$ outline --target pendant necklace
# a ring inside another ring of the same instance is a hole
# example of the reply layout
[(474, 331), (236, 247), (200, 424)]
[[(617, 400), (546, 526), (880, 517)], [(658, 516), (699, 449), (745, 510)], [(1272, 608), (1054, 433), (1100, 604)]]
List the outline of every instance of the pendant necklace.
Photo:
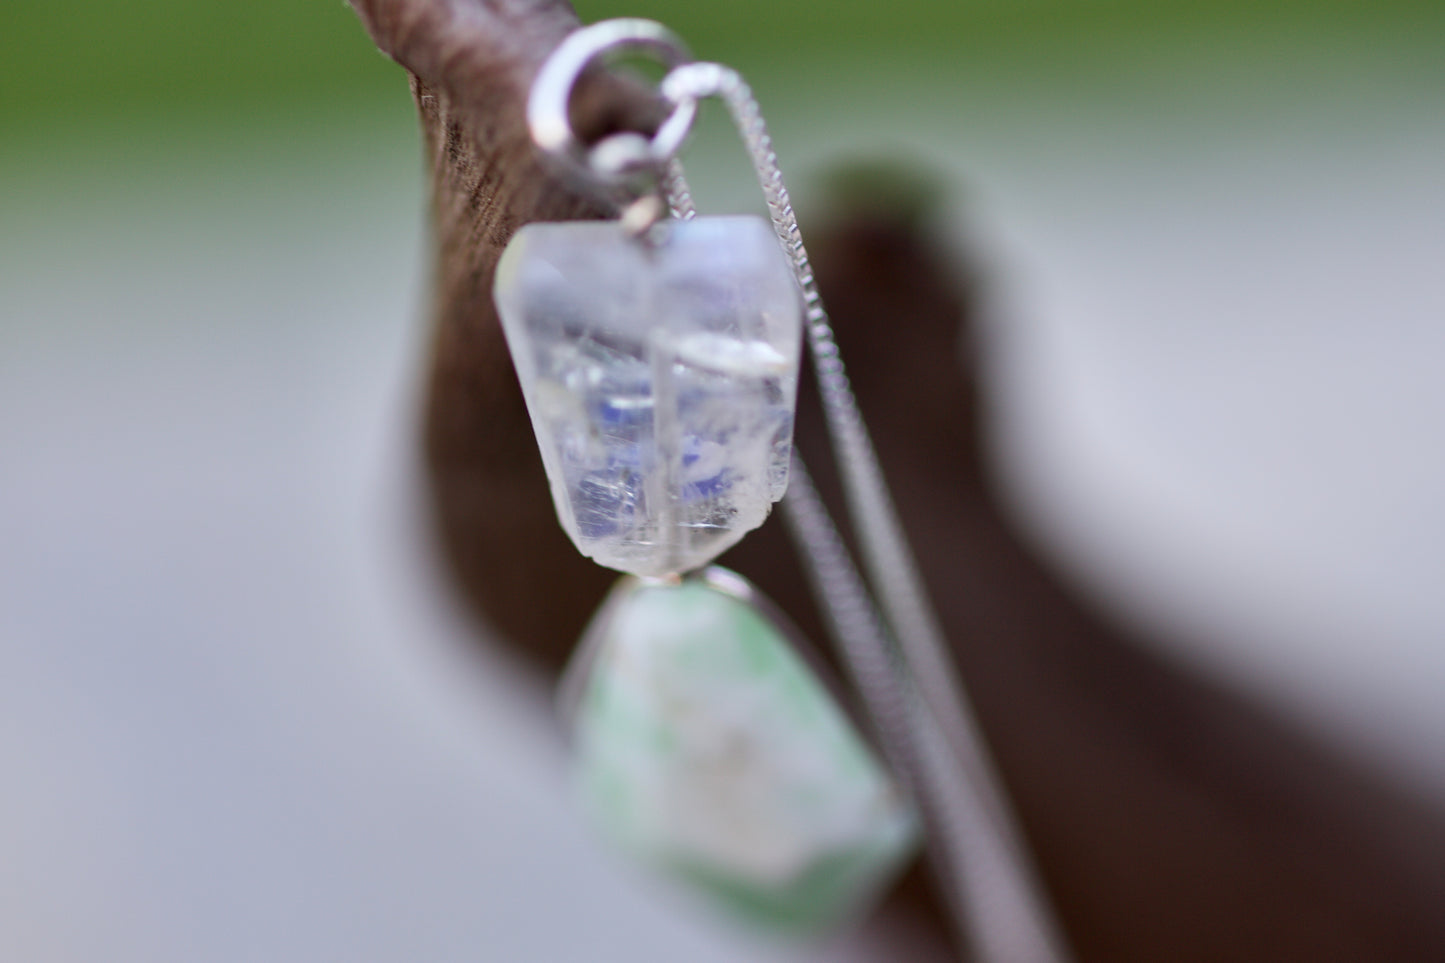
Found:
[[(684, 881), (746, 919), (786, 932), (818, 932), (859, 912), (901, 870), (923, 835), (957, 924), (978, 960), (1067, 960), (937, 628), (846, 377), (763, 121), (748, 86), (727, 66), (693, 62), (678, 37), (650, 20), (613, 20), (577, 30), (551, 54), (533, 84), (526, 113), (534, 142), (581, 183), (607, 192), (623, 212), (617, 221), (529, 224), (517, 231), (498, 264), (494, 297), (532, 422), (560, 523), (581, 554), (624, 574), (592, 620), (564, 677), (562, 698), (583, 805), (604, 835), (624, 850)], [(882, 753), (875, 751), (795, 648), (796, 630), (741, 576), (710, 563), (763, 522), (780, 499), (839, 656)], [(772, 217), (697, 216), (678, 156), (704, 98), (724, 101), (755, 166)], [(585, 146), (570, 128), (569, 103), (578, 77), (597, 61), (624, 55), (654, 58), (667, 70), (658, 90), (670, 112), (653, 134), (622, 131)], [(834, 449), (877, 605), (791, 447), (799, 367), (805, 339), (815, 364)]]

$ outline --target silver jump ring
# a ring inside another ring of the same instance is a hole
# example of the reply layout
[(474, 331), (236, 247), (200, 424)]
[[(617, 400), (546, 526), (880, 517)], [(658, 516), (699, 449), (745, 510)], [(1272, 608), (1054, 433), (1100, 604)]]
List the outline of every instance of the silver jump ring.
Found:
[[(727, 76), (735, 74), (732, 70), (716, 63), (693, 61), (673, 68), (662, 80), (660, 90), (665, 100), (674, 105), (674, 113), (666, 119), (654, 137), (661, 138), (677, 113), (677, 109), (688, 104), (695, 106), (699, 101), (719, 95), (726, 85)], [(683, 131), (676, 135), (679, 144), (687, 132)]]
[(697, 115), (697, 100), (688, 98), (672, 102), (671, 111), (652, 138), (636, 132), (615, 133), (590, 146), (580, 142), (570, 122), (569, 106), (575, 83), (587, 67), (600, 57), (622, 53), (642, 53), (651, 55), (670, 71), (691, 61), (690, 53), (680, 39), (660, 23), (642, 19), (617, 19), (600, 22), (573, 32), (547, 57), (532, 86), (527, 105), (527, 119), (532, 138), (539, 148), (590, 177), (609, 183), (620, 183), (640, 168), (660, 169), (678, 152)]

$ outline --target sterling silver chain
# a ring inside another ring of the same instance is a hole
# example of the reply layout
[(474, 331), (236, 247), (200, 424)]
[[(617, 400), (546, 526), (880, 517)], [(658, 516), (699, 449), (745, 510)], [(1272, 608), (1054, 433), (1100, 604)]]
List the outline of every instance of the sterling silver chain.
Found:
[[(841, 660), (858, 691), (891, 763), (917, 798), (934, 844), (930, 851), (962, 940), (979, 963), (1063, 963), (1069, 958), (929, 600), (843, 364), (766, 126), (752, 92), (736, 71), (717, 63), (693, 62), (679, 39), (658, 23), (631, 19), (606, 21), (574, 32), (551, 56), (536, 79), (528, 105), (529, 125), (539, 146), (593, 182), (604, 184), (633, 204), (623, 216), (641, 234), (663, 214), (659, 193), (676, 218), (691, 219), (697, 213), (678, 155), (703, 100), (716, 96), (724, 102), (752, 161), (780, 242), (789, 259), (804, 302), (807, 339), (849, 512), (873, 593), (868, 589), (801, 460), (796, 457), (782, 508)], [(594, 60), (621, 52), (648, 54), (670, 68), (659, 89), (672, 110), (652, 137), (623, 131), (587, 148), (573, 134), (567, 112), (571, 91), (582, 71)]]

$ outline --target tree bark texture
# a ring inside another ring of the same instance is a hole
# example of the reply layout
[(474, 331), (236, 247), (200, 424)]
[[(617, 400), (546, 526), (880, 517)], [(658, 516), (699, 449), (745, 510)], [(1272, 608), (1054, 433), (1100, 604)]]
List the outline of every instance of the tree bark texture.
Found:
[[(875, 201), (803, 225), (845, 358), (960, 667), (1074, 948), (1083, 961), (1445, 961), (1445, 818), (1298, 734), (1267, 711), (1179, 670), (1094, 610), (1020, 536), (989, 488), (980, 441), (988, 412), (973, 379), (977, 359), (956, 350), (972, 319), (970, 278), (928, 231), (926, 217)], [(529, 142), (523, 115), (528, 86), (545, 56), (577, 23), (561, 0), (351, 0), (376, 44), (411, 73), (431, 177), (435, 252), (434, 331), (423, 442), (439, 541), (458, 583), (480, 617), (545, 670), (556, 671), (614, 575), (578, 555), (555, 520), (538, 451), (492, 304), (491, 285), (498, 256), (516, 229), (529, 221), (604, 217), (611, 212), (544, 168)], [(772, 520), (723, 559), (755, 581), (817, 639), (822, 626), (780, 525)], [(647, 123), (656, 107), (642, 91), (601, 78), (583, 87), (576, 123), (592, 133)], [(915, 876), (889, 912), (914, 929), (912, 948), (879, 959), (921, 959), (941, 953), (941, 929), (925, 886)], [(832, 505), (839, 505), (819, 409), (805, 386), (796, 439)]]

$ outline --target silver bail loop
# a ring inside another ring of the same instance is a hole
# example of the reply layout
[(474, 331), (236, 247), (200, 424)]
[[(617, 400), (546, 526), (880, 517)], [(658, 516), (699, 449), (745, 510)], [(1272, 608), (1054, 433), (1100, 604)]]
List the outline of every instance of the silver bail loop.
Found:
[(547, 155), (586, 180), (636, 198), (657, 191), (665, 173), (691, 129), (697, 113), (696, 99), (673, 100), (671, 111), (653, 135), (632, 131), (615, 132), (592, 145), (582, 143), (570, 121), (569, 106), (578, 79), (596, 60), (627, 55), (648, 55), (670, 71), (693, 60), (684, 42), (663, 25), (644, 19), (615, 19), (581, 28), (569, 35), (547, 58), (533, 83), (527, 105), (527, 121), (533, 141)]

